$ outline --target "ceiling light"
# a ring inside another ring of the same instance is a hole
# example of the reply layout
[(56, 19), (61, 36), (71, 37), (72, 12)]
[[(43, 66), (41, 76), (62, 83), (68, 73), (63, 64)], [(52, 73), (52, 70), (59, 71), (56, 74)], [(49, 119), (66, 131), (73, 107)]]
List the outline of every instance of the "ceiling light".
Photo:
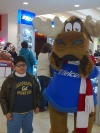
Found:
[(24, 5), (28, 5), (28, 2), (23, 2)]
[(79, 7), (79, 5), (74, 5), (75, 7)]

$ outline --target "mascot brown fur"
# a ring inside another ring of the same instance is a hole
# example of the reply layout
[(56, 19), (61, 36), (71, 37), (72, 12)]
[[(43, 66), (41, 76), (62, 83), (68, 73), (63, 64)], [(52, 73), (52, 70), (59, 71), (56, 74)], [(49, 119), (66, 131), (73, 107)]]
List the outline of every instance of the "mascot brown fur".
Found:
[[(100, 37), (100, 33), (97, 34), (98, 27), (100, 27), (100, 22), (96, 22), (99, 24), (95, 24), (92, 20), (92, 17), (90, 16), (87, 17), (85, 22), (83, 23), (80, 18), (76, 17), (77, 16), (73, 16), (66, 20), (64, 24), (61, 23), (58, 17), (56, 17), (54, 18), (55, 26), (54, 28), (51, 27), (51, 23), (50, 20), (47, 20), (47, 22), (44, 22), (39, 18), (38, 17), (34, 19), (34, 23), (37, 30), (41, 33), (49, 37), (52, 37), (56, 39), (54, 39), (53, 48), (53, 53), (52, 51), (50, 62), (51, 60), (51, 66), (57, 70), (60, 71), (62, 68), (64, 62), (71, 61), (79, 61), (78, 71), (81, 78), (87, 79), (89, 75), (92, 71), (94, 68), (93, 61), (92, 61), (88, 52), (89, 48), (89, 41), (92, 41), (91, 36), (94, 37)], [(56, 105), (52, 104), (48, 99), (45, 94), (49, 91), (48, 90), (49, 87), (49, 90), (51, 86), (52, 88), (52, 82), (50, 85), (44, 93), (45, 98), (47, 98), (46, 100), (48, 100), (49, 104), (49, 111), (50, 115), (51, 127), (50, 133), (68, 133), (67, 122), (67, 115), (68, 111), (64, 111), (64, 112), (59, 109), (56, 108)], [(74, 129), (73, 133), (91, 133), (92, 128), (95, 116), (95, 110), (94, 112), (91, 110), (89, 115), (88, 130), (83, 130), (85, 131), (80, 130), (76, 130), (76, 125), (77, 113), (73, 112), (74, 114)], [(55, 77), (54, 77), (51, 82), (55, 81)], [(58, 91), (57, 88), (53, 88), (57, 91)], [(67, 89), (67, 83), (66, 85), (66, 91)], [(73, 84), (71, 81), (70, 79), (70, 83)], [(58, 99), (60, 97), (60, 93), (59, 95)], [(98, 75), (97, 73), (96, 77)]]
[[(89, 44), (89, 39), (91, 39), (90, 36), (84, 27), (84, 26), (81, 20), (75, 17), (71, 17), (70, 19), (65, 22), (64, 27), (61, 33), (57, 35), (57, 36), (54, 41), (53, 49), (53, 53), (51, 57), (51, 64), (55, 69), (60, 70), (61, 66), (62, 66), (63, 60), (69, 58), (69, 57), (67, 56), (74, 55), (72, 56), (77, 58), (76, 59), (76, 60), (80, 60), (79, 71), (80, 75), (83, 77), (87, 77), (88, 75), (91, 71), (93, 67), (93, 63), (90, 57), (88, 52)], [(65, 30), (66, 23), (69, 23), (67, 22), (73, 23), (77, 22), (81, 23), (81, 32), (74, 31), (71, 31), (66, 33)], [(71, 60), (73, 60), (72, 57), (70, 57), (70, 59)], [(77, 43), (77, 45), (74, 44)], [(75, 33), (77, 32), (77, 34)]]

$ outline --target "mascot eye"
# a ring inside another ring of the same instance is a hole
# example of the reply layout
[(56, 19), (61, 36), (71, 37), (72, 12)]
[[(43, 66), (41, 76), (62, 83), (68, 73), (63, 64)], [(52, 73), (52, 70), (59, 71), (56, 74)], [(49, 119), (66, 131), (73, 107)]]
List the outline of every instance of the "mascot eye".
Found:
[(67, 32), (72, 31), (72, 24), (71, 23), (67, 23), (65, 26), (65, 31)]
[(80, 23), (76, 22), (73, 24), (73, 30), (79, 32), (81, 31), (81, 27)]

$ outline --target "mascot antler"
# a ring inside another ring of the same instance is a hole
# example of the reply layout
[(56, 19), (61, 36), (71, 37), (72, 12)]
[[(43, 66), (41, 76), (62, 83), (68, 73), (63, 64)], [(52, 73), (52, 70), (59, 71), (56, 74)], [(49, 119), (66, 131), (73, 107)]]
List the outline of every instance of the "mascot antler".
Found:
[(42, 20), (42, 19), (38, 17), (34, 18), (34, 21), (33, 19), (35, 27), (38, 31), (46, 36), (51, 38), (55, 38), (58, 33), (60, 33), (64, 25), (60, 20), (59, 17), (56, 16), (54, 19), (54, 21), (55, 27), (53, 28), (51, 23), (52, 23), (50, 19), (46, 19), (48, 20), (46, 22)]
[[(56, 16), (55, 15), (54, 20), (55, 27), (53, 28), (51, 24), (51, 20), (49, 19), (48, 18), (46, 22), (44, 21), (39, 17), (34, 18), (33, 22), (34, 22), (35, 27), (38, 31), (46, 36), (51, 38), (55, 38), (57, 34), (59, 34), (62, 30), (64, 25), (65, 24), (61, 22), (58, 16)], [(93, 21), (91, 16), (89, 14), (87, 17), (86, 15), (86, 20), (84, 21), (84, 25), (86, 29), (90, 36), (94, 37), (98, 37), (96, 38), (100, 37), (100, 32), (97, 31), (100, 31), (100, 20), (98, 20), (95, 22)]]
[[(84, 25), (86, 29), (90, 35), (90, 36), (94, 37), (98, 37), (96, 38), (100, 37), (100, 20), (98, 20), (95, 22), (93, 21), (91, 16), (87, 16), (85, 21), (84, 24)], [(98, 31), (99, 31), (99, 32), (98, 33)]]

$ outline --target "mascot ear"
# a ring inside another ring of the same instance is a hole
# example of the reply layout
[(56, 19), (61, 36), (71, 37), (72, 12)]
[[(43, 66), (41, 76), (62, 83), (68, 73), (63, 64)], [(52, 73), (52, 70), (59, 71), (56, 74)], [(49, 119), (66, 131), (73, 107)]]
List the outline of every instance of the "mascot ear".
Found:
[[(100, 20), (97, 20), (95, 23), (92, 19), (92, 16), (88, 15), (87, 17), (86, 15), (86, 21), (85, 19), (84, 25), (90, 36), (98, 38), (99, 36), (100, 38)], [(90, 38), (90, 40), (91, 40), (91, 39)]]
[(79, 72), (80, 76), (84, 78), (87, 78), (89, 74), (92, 70), (94, 65), (92, 60), (89, 54), (88, 55), (88, 51), (86, 56), (85, 54), (81, 60), (80, 59)]

